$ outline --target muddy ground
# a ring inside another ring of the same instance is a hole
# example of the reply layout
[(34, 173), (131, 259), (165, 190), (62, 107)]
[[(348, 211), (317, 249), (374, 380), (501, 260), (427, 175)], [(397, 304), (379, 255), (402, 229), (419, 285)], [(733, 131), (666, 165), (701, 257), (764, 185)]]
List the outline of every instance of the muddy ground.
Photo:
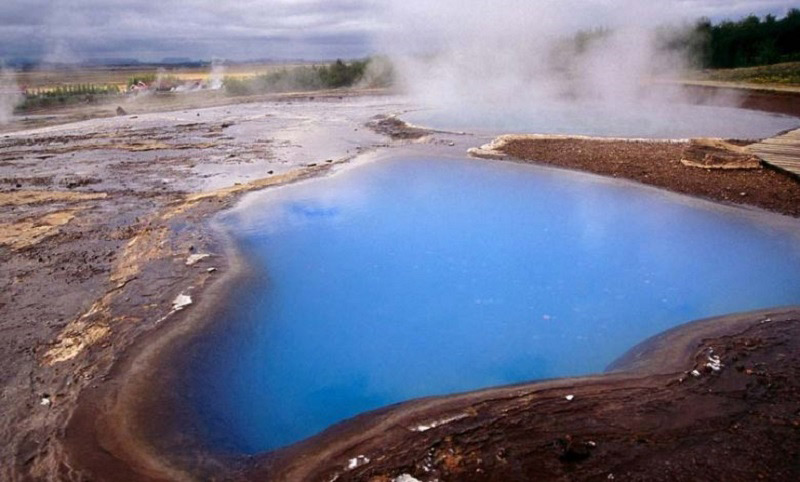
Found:
[(496, 150), (509, 159), (583, 171), (611, 177), (630, 180), (680, 193), (728, 204), (751, 206), (800, 218), (800, 179), (793, 175), (766, 166), (756, 169), (707, 169), (688, 166), (681, 162), (690, 143), (686, 142), (660, 142), (588, 139), (512, 136)]
[[(541, 405), (533, 395), (484, 398), (476, 414), (437, 430), (408, 432), (362, 430), (365, 426), (387, 420), (381, 414), (364, 417), (289, 451), (257, 460), (217, 459), (207, 454), (185, 454), (178, 464), (143, 437), (135, 421), (144, 418), (158, 424), (157, 412), (135, 412), (147, 403), (144, 391), (160, 386), (146, 363), (204, 322), (244, 268), (231, 250), (225, 235), (209, 224), (213, 214), (230, 206), (245, 192), (321, 175), (384, 150), (412, 144), (457, 155), (489, 139), (440, 133), (432, 136), (417, 128), (407, 129), (390, 116), (409, 109), (408, 101), (389, 96), (346, 95), (336, 92), (200, 107), (185, 103), (167, 112), (144, 108), (115, 118), (88, 112), (74, 114), (87, 120), (62, 125), (65, 118), (28, 119), (23, 125), (39, 127), (0, 134), (0, 382), (0, 480), (163, 480), (262, 475), (289, 480), (329, 480), (337, 472), (342, 479), (379, 480), (409, 472), (427, 481), (436, 476), (443, 480), (527, 480), (536, 471), (555, 476), (572, 475), (573, 458), (598, 462), (589, 474), (602, 475), (629, 445), (628, 405), (644, 414), (668, 408), (693, 414), (684, 421), (706, 428), (676, 432), (644, 424), (645, 442), (630, 445), (633, 455), (648, 447), (651, 455), (625, 465), (631, 473), (662, 474), (648, 465), (662, 445), (677, 454), (677, 433), (695, 433), (694, 455), (717, 447), (701, 441), (717, 436), (723, 420), (747, 419), (748, 443), (761, 444), (760, 459), (744, 459), (731, 477), (796, 475), (786, 458), (797, 451), (791, 441), (770, 450), (770, 434), (797, 434), (791, 413), (798, 414), (796, 352), (779, 349), (797, 342), (794, 322), (767, 324), (758, 335), (758, 363), (768, 364), (768, 377), (753, 376), (760, 366), (722, 372), (682, 385), (666, 385), (661, 377), (637, 375), (654, 399), (653, 405), (635, 405), (637, 390), (627, 375), (590, 381), (574, 400), (595, 400), (591, 408), (579, 403), (560, 405), (560, 395), (542, 412), (554, 429), (546, 438), (533, 438), (536, 420), (528, 409)], [(621, 445), (609, 445), (608, 458), (593, 457), (602, 451), (587, 448), (587, 425), (570, 426), (591, 414), (591, 409), (606, 411)], [(780, 375), (778, 399), (769, 392), (756, 392), (730, 410), (725, 400), (748, 392), (748, 385), (710, 403), (697, 395), (707, 388), (726, 390), (728, 377), (749, 376), (735, 381), (763, 379), (773, 385)], [(414, 402), (397, 409), (406, 415), (426, 406), (425, 417), (436, 418), (466, 398)], [(341, 457), (363, 455), (362, 448), (374, 462), (343, 473)], [(574, 144), (549, 146), (549, 154), (565, 161), (581, 149)], [(669, 151), (646, 150), (628, 158), (632, 167)], [(791, 214), (784, 206), (760, 205), (752, 195), (733, 200)], [(667, 403), (675, 387), (701, 387), (680, 393), (683, 405)], [(727, 363), (739, 348), (714, 345)], [(354, 430), (372, 441), (347, 445)], [(681, 358), (669, 377), (686, 370), (687, 358)], [(718, 199), (708, 193), (660, 185), (678, 191)], [(448, 430), (470, 425), (469, 438)], [(775, 419), (780, 431), (756, 422)], [(550, 384), (524, 388), (535, 394)], [(748, 412), (765, 407), (760, 416), (748, 418)], [(594, 151), (602, 163), (612, 155)], [(697, 348), (675, 342), (674, 350)], [(717, 422), (711, 409), (725, 409)], [(425, 476), (425, 464), (440, 467)], [(780, 354), (787, 364), (774, 364)]]

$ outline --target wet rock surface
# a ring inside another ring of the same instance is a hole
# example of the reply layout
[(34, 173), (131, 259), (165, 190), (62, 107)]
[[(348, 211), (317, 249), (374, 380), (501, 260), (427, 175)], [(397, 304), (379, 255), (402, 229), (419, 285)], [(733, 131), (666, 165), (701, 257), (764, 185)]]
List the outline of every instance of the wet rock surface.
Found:
[(430, 135), (434, 132), (424, 128), (413, 126), (402, 120), (394, 116), (386, 116), (380, 115), (369, 121), (366, 126), (376, 132), (390, 137), (395, 140), (417, 140)]
[[(0, 480), (35, 479), (85, 480), (85, 475), (65, 461), (64, 432), (81, 393), (95, 391), (112, 381), (111, 369), (137, 340), (195, 307), (185, 302), (196, 297), (208, 283), (225, 274), (230, 262), (221, 255), (224, 241), (208, 224), (213, 214), (229, 206), (243, 193), (320, 174), (384, 143), (384, 138), (366, 129), (354, 131), (374, 114), (393, 109), (384, 98), (352, 97), (344, 98), (320, 96), (317, 103), (281, 101), (172, 112), (152, 112), (130, 117), (103, 118), (0, 135), (0, 363), (0, 433), (5, 441), (0, 448)], [(186, 263), (196, 253), (215, 255), (213, 270), (202, 262)], [(181, 299), (182, 310), (174, 310), (174, 300)]]

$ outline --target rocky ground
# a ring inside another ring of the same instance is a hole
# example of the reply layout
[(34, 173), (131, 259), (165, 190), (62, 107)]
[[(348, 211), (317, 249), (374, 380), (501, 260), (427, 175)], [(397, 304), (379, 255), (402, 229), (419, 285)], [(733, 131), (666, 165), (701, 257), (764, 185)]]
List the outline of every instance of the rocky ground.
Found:
[[(224, 241), (208, 225), (211, 215), (231, 204), (240, 193), (326, 172), (334, 166), (387, 145), (389, 139), (362, 126), (374, 115), (391, 113), (402, 107), (386, 97), (343, 97), (338, 94), (299, 99), (294, 96), (268, 102), (103, 118), (0, 135), (0, 365), (0, 433), (5, 441), (0, 448), (0, 479), (80, 478), (64, 460), (62, 438), (79, 393), (103, 385), (121, 354), (138, 339), (181, 311), (178, 302), (196, 296), (202, 287), (224, 273), (229, 261), (223, 255)], [(210, 255), (192, 263), (191, 255)]]
[(630, 180), (680, 193), (725, 203), (752, 206), (796, 217), (800, 216), (800, 179), (787, 173), (763, 166), (754, 168), (732, 169), (706, 168), (700, 165), (687, 165), (686, 155), (693, 147), (690, 142), (663, 142), (616, 140), (551, 136), (506, 136), (483, 151), (474, 151), (477, 155), (504, 158), (589, 172), (601, 175)]

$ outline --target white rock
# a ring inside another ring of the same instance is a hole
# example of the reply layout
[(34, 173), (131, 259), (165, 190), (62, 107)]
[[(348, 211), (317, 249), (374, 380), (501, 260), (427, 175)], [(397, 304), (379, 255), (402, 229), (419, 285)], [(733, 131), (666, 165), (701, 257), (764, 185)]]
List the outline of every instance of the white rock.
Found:
[(458, 414), (453, 416), (431, 422), (432, 423), (420, 425), (411, 429), (412, 431), (419, 432), (424, 432), (433, 428), (453, 422), (464, 418), (468, 416), (467, 414)]
[(721, 363), (721, 359), (717, 356), (709, 355), (708, 358), (708, 363), (705, 365), (710, 368), (714, 371), (716, 372), (720, 371), (723, 366), (725, 366)]
[(701, 373), (697, 370), (695, 369), (690, 372), (692, 376), (696, 377), (700, 377), (701, 375)]
[(367, 464), (371, 461), (369, 458), (363, 455), (359, 455), (355, 457), (348, 460), (347, 470), (351, 470)]
[(574, 395), (570, 394), (570, 395), (565, 396), (565, 399), (568, 401), (572, 401), (574, 399)]
[(40, 405), (45, 406), (50, 406), (52, 402), (51, 403), (51, 399), (48, 397), (43, 397), (40, 402)]
[(193, 254), (188, 257), (185, 264), (188, 266), (191, 266), (211, 256), (209, 255), (211, 254), (207, 254), (203, 253), (205, 254)]
[(392, 482), (421, 482), (420, 480), (408, 474), (402, 474), (392, 479)]
[(180, 311), (193, 303), (191, 296), (183, 294), (179, 294), (174, 300), (172, 310), (175, 311)]

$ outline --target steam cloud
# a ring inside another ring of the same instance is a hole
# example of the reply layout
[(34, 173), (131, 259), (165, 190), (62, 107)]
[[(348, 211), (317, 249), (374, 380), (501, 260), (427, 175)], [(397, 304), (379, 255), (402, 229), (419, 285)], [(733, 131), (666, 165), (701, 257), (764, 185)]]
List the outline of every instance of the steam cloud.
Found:
[(212, 90), (218, 90), (223, 87), (226, 70), (224, 63), (218, 59), (214, 59), (212, 62), (211, 70), (208, 82), (208, 88)]
[[(665, 83), (653, 88), (653, 80), (679, 78), (691, 63), (690, 49), (666, 48), (672, 39), (685, 38), (696, 18), (693, 12), (684, 12), (671, 2), (645, 2), (629, 0), (500, 0), (493, 2), (429, 2), (421, 0), (408, 0), (389, 7), (390, 24), (399, 27), (388, 29), (381, 48), (391, 53), (398, 67), (401, 86), (424, 104), (464, 115), (482, 116), (494, 112), (558, 110), (565, 105), (601, 106), (622, 117), (646, 104), (668, 109), (670, 104), (686, 100), (682, 89)], [(578, 33), (583, 31), (584, 39), (579, 40)]]
[(12, 120), (15, 107), (24, 99), (16, 81), (16, 76), (15, 72), (5, 68), (0, 68), (0, 125), (8, 123)]

